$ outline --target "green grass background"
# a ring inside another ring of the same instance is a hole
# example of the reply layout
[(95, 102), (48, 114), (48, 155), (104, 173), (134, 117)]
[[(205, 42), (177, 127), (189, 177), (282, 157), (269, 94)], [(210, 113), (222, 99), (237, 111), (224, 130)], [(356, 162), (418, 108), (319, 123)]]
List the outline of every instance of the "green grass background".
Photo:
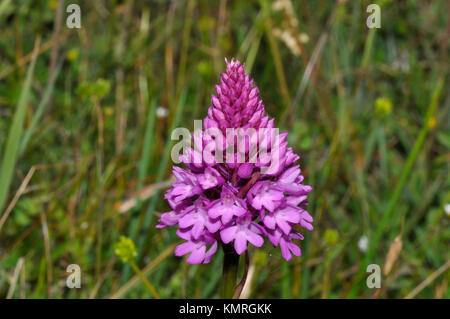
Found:
[[(254, 78), (269, 113), (283, 131), (289, 131), (289, 143), (301, 156), (301, 164), (306, 183), (312, 186), (309, 209), (316, 229), (302, 241), (302, 256), (285, 263), (279, 251), (266, 244), (262, 249), (250, 249), (250, 274), (247, 298), (410, 298), (450, 298), (449, 214), (443, 209), (450, 201), (450, 101), (448, 87), (450, 24), (448, 0), (377, 1), (381, 8), (381, 28), (369, 30), (366, 25), (368, 1), (279, 1), (284, 9), (270, 1), (195, 0), (151, 1), (116, 0), (73, 1), (81, 7), (81, 29), (66, 28), (68, 1), (44, 0), (0, 0), (0, 297), (18, 298), (152, 298), (143, 281), (115, 256), (114, 245), (122, 235), (133, 238), (139, 252), (134, 262), (162, 298), (218, 298), (223, 254), (219, 252), (209, 265), (189, 265), (172, 254), (177, 238), (173, 229), (154, 230), (158, 215), (168, 209), (159, 183), (170, 179), (170, 131), (178, 125), (192, 129), (194, 120), (204, 118), (221, 71), (225, 68), (224, 58), (239, 57)], [(395, 263), (389, 273), (382, 275), (381, 290), (366, 287), (366, 265), (376, 263), (384, 270), (388, 258)], [(81, 289), (66, 288), (67, 265), (81, 265)], [(131, 209), (120, 214), (118, 203), (134, 197), (143, 189), (153, 191), (153, 196), (139, 199)], [(403, 243), (398, 254), (387, 254), (397, 235)], [(358, 249), (358, 243), (364, 235), (368, 240), (367, 250)], [(169, 110), (168, 117), (156, 116), (161, 105)], [(291, 44), (278, 37), (283, 31)]]

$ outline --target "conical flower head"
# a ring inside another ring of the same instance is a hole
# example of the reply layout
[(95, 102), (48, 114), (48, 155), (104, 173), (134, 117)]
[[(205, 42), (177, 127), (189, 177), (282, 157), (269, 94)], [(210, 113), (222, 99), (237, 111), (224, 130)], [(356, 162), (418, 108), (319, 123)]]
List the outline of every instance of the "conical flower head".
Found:
[(263, 103), (259, 96), (258, 88), (254, 86), (253, 81), (248, 74), (245, 74), (244, 65), (240, 64), (236, 59), (230, 62), (226, 61), (227, 67), (226, 72), (221, 75), (220, 80), (220, 84), (216, 86), (216, 95), (212, 95), (212, 107), (210, 107), (208, 114), (208, 119), (219, 128), (224, 131), (228, 128), (232, 128), (249, 127), (258, 128), (262, 125), (266, 125), (268, 117), (263, 121), (265, 111)]
[(172, 210), (162, 215), (156, 228), (171, 226), (178, 227), (177, 235), (186, 241), (175, 249), (176, 256), (189, 255), (186, 262), (196, 264), (209, 262), (217, 250), (218, 244), (232, 244), (237, 253), (241, 254), (246, 251), (249, 243), (254, 246), (261, 247), (266, 239), (275, 246), (279, 246), (283, 257), (287, 260), (300, 255), (300, 249), (294, 241), (304, 239), (298, 230), (302, 228), (312, 231), (312, 217), (304, 208), (307, 204), (307, 196), (312, 187), (303, 184), (300, 166), (294, 163), (300, 159), (286, 143), (287, 132), (280, 134), (266, 114), (258, 89), (239, 61), (226, 61), (226, 72), (222, 74), (206, 118), (203, 120), (204, 129), (193, 133), (193, 147), (187, 149), (181, 158), (187, 169), (174, 166), (173, 171), (176, 180), (165, 196)]

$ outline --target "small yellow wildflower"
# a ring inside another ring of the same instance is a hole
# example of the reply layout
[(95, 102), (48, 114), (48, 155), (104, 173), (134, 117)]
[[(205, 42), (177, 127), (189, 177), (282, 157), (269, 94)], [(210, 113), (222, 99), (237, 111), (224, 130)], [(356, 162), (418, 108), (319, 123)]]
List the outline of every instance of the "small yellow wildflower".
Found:
[(79, 50), (74, 48), (75, 49), (70, 49), (67, 53), (67, 59), (71, 62), (75, 61), (78, 57), (79, 53)]
[(390, 99), (385, 97), (379, 97), (375, 102), (375, 113), (382, 116), (390, 114), (392, 110), (392, 103)]
[(324, 234), (323, 239), (326, 246), (332, 246), (336, 244), (339, 240), (339, 233), (334, 229), (327, 229)]
[(118, 242), (114, 245), (115, 249), (115, 254), (124, 262), (129, 262), (133, 260), (137, 255), (137, 253), (135, 245), (132, 239), (128, 238), (124, 236), (121, 236), (119, 242)]
[(434, 128), (436, 125), (437, 121), (435, 117), (430, 117), (428, 120), (427, 124), (429, 128)]
[(48, 3), (48, 7), (52, 10), (56, 10), (58, 6), (58, 1), (56, 0), (50, 0)]

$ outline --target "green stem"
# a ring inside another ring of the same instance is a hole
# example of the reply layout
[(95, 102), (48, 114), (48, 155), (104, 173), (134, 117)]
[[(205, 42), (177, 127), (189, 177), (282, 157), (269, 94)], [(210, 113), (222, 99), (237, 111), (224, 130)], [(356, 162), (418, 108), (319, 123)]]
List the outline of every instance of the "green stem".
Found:
[(233, 297), (236, 287), (236, 281), (239, 262), (239, 256), (234, 250), (232, 245), (223, 245), (224, 256), (223, 265), (222, 285), (221, 294), (221, 298), (226, 299), (230, 299)]
[(160, 299), (160, 297), (158, 293), (157, 293), (155, 289), (152, 285), (143, 274), (134, 262), (135, 261), (130, 261), (129, 263), (137, 275), (144, 283), (148, 289), (155, 299)]
[(270, 4), (265, 0), (260, 0), (260, 4), (262, 8), (265, 25), (266, 33), (269, 43), (270, 50), (272, 54), (275, 67), (276, 74), (278, 79), (279, 85), (280, 90), (284, 100), (285, 106), (285, 111), (291, 102), (289, 93), (289, 89), (287, 83), (281, 57), (278, 46), (273, 34), (273, 29), (272, 20), (270, 14)]

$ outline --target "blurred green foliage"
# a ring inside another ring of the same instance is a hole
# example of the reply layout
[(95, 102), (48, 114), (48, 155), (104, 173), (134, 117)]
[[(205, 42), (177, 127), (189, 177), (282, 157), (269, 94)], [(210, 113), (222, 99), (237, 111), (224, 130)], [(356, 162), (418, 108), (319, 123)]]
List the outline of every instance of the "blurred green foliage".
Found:
[[(116, 255), (116, 242), (125, 243), (121, 236), (128, 236), (137, 246), (135, 263), (162, 298), (218, 298), (222, 251), (207, 265), (189, 265), (172, 254), (176, 237), (173, 229), (154, 230), (157, 215), (169, 209), (160, 189), (153, 198), (138, 198), (133, 206), (120, 214), (118, 209), (125, 200), (138, 197), (139, 190), (170, 178), (170, 129), (177, 123), (192, 130), (194, 119), (204, 118), (220, 74), (224, 69), (224, 58), (240, 58), (258, 85), (268, 113), (275, 118), (280, 129), (289, 132), (288, 141), (301, 156), (301, 164), (306, 183), (313, 186), (308, 210), (314, 218), (314, 229), (301, 244), (302, 256), (286, 263), (278, 249), (266, 243), (262, 249), (250, 249), (250, 284), (245, 296), (256, 298), (319, 298), (372, 297), (376, 292), (365, 287), (365, 262), (384, 264), (387, 252), (396, 235), (402, 234), (403, 248), (390, 274), (382, 279), (382, 287), (374, 296), (384, 298), (403, 298), (439, 269), (447, 269), (412, 297), (450, 298), (449, 246), (450, 226), (443, 205), (450, 203), (450, 102), (448, 87), (450, 25), (448, 0), (381, 1), (381, 28), (368, 30), (366, 6), (372, 1), (225, 1), (182, 0), (172, 1), (77, 1), (82, 11), (81, 29), (68, 29), (65, 24), (67, 1), (42, 0), (0, 1), (0, 160), (4, 155), (8, 136), (23, 88), (35, 41), (40, 35), (41, 41), (25, 109), (23, 128), (26, 135), (35, 117), (39, 119), (15, 166), (7, 172), (14, 177), (0, 219), (0, 296), (6, 296), (13, 286), (12, 296), (29, 298), (152, 297), (142, 280), (127, 286), (134, 273)], [(82, 268), (82, 289), (65, 288), (67, 265), (76, 263)], [(47, 103), (44, 96), (52, 75), (56, 74), (56, 83)], [(358, 249), (358, 240), (367, 235), (371, 253)], [(36, 169), (26, 187), (17, 193), (31, 167)], [(156, 117), (158, 105), (170, 110), (167, 117)], [(21, 257), (25, 262), (16, 279), (13, 275)], [(309, 62), (313, 67), (309, 76), (304, 74)], [(61, 25), (56, 27), (60, 11)]]

